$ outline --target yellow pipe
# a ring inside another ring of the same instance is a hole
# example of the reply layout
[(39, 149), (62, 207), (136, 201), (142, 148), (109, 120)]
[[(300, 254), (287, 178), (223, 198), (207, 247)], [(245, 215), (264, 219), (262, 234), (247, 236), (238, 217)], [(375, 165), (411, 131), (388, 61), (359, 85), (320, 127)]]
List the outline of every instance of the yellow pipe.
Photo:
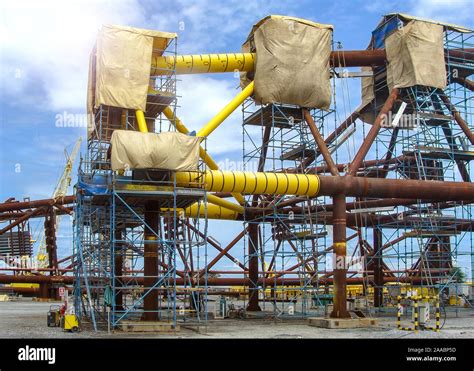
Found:
[(171, 56), (160, 56), (152, 58), (151, 73), (152, 76), (169, 74), (174, 70), (179, 74), (206, 73), (214, 73), (242, 71), (249, 72), (254, 70), (255, 58), (255, 53), (230, 53), (226, 54), (213, 54), (191, 55)]
[[(166, 107), (163, 112), (168, 119), (176, 128), (179, 132), (185, 134), (190, 134), (188, 129), (177, 116), (175, 116), (173, 111), (170, 107)], [(200, 156), (202, 159), (211, 170), (218, 170), (219, 168), (217, 164), (202, 146), (200, 146)]]
[(206, 137), (214, 131), (234, 110), (243, 103), (243, 101), (253, 94), (254, 87), (254, 83), (253, 81), (244, 89), (211, 120), (197, 133), (197, 136), (202, 137)]
[(203, 181), (205, 190), (212, 192), (235, 192), (243, 194), (271, 194), (300, 195), (315, 196), (319, 193), (320, 185), (319, 176), (312, 174), (294, 174), (263, 172), (245, 172), (223, 171), (206, 171), (203, 175), (195, 172), (176, 172), (176, 183), (181, 186), (187, 186), (198, 181)]
[(148, 133), (148, 130), (144, 114), (144, 112), (140, 110), (136, 110), (136, 117), (138, 125), (139, 131), (143, 133)]
[(208, 202), (237, 212), (241, 214), (245, 213), (244, 212), (244, 207), (221, 198), (214, 195), (208, 194), (207, 197)]
[[(186, 217), (195, 218), (203, 218), (207, 215), (207, 219), (230, 220), (236, 220), (239, 214), (238, 212), (216, 205), (209, 203), (206, 205), (196, 203), (185, 209), (177, 209), (178, 216), (181, 211), (184, 211)], [(173, 211), (173, 209), (165, 208), (160, 209), (162, 212)]]
[[(168, 119), (176, 128), (180, 132), (184, 134), (189, 134), (189, 130), (179, 118), (175, 115), (173, 110), (168, 106), (163, 110), (164, 114)], [(208, 167), (211, 170), (219, 170), (217, 163), (213, 159), (201, 145), (200, 147), (200, 157)], [(236, 193), (232, 193), (233, 197), (238, 201), (240, 205), (244, 205), (245, 201), (244, 197), (240, 194)]]

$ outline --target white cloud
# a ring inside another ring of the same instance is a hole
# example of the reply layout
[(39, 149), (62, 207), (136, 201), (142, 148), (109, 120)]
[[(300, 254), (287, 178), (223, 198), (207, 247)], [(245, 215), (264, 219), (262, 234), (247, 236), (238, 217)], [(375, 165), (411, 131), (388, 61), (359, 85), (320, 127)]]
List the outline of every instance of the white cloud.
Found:
[[(240, 81), (236, 78), (226, 79), (220, 79), (207, 75), (189, 75), (180, 77), (182, 81), (178, 84), (178, 90), (181, 97), (178, 102), (180, 106), (177, 111), (177, 114), (190, 131), (194, 130), (198, 131), (224, 107), (238, 92), (237, 87)], [(241, 138), (242, 134), (241, 121), (241, 111), (239, 107), (234, 113), (211, 134), (207, 140), (207, 147), (210, 151), (211, 155), (237, 150), (241, 150), (242, 146)]]
[(472, 14), (474, 11), (474, 3), (470, 0), (412, 0), (399, 4), (395, 4), (382, 0), (374, 0), (363, 5), (364, 9), (371, 13), (377, 13), (381, 15), (395, 12), (406, 13), (415, 16), (436, 20), (436, 21), (453, 23), (469, 27), (472, 27)]
[(19, 2), (2, 2), (2, 13), (0, 27), (0, 42), (2, 46), (1, 67), (1, 83), (3, 87), (2, 95), (13, 103), (20, 105), (27, 102), (35, 106), (55, 111), (65, 109), (83, 109), (85, 105), (87, 81), (88, 56), (93, 45), (97, 31), (102, 23), (134, 24), (143, 17), (143, 10), (134, 0), (114, 1), (72, 1), (48, 0), (39, 2), (32, 0)]
[(412, 15), (433, 19), (439, 21), (450, 22), (462, 25), (465, 21), (472, 25), (472, 15), (474, 12), (474, 3), (470, 0), (418, 0), (416, 1), (412, 1), (412, 6), (410, 11)]

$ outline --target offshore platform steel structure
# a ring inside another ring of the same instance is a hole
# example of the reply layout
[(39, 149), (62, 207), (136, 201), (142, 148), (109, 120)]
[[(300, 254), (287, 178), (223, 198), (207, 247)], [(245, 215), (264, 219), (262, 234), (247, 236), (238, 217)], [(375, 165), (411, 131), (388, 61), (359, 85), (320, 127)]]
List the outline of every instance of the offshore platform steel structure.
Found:
[[(473, 56), (474, 34), (445, 24), (444, 29), (444, 42), (447, 77), (447, 87), (443, 90), (419, 85), (399, 90), (391, 111), (403, 110), (410, 120), (395, 127), (382, 128), (374, 142), (375, 159), (382, 159), (374, 166), (368, 166), (361, 170), (364, 176), (386, 178), (471, 182), (472, 161), (474, 154), (472, 150), (473, 88), (468, 77), (474, 73)], [(463, 293), (462, 286), (466, 286), (459, 275), (459, 266), (471, 264), (471, 275), (463, 274), (472, 284), (473, 280), (474, 245), (472, 234), (472, 205), (469, 200), (432, 202), (428, 198), (414, 203), (407, 200), (399, 200), (391, 204), (392, 209), (372, 216), (370, 229), (364, 233), (364, 244), (370, 249), (365, 252), (369, 257), (367, 264), (373, 272), (371, 283), (374, 288), (373, 298), (375, 307), (384, 306), (388, 298), (384, 294), (384, 280), (388, 279), (398, 283), (402, 281), (419, 281), (418, 286), (455, 296)], [(383, 48), (383, 42), (390, 30), (405, 25), (409, 20), (403, 15), (392, 14), (385, 17), (373, 33), (372, 48)], [(383, 102), (377, 97), (387, 97), (390, 93), (386, 83), (386, 66), (380, 66), (373, 69), (375, 85), (375, 103), (371, 106), (375, 113), (381, 111)], [(459, 54), (455, 50), (463, 50), (467, 52)]]
[[(295, 107), (276, 104), (254, 109), (250, 100), (243, 105), (244, 162), (261, 171), (294, 172), (338, 175), (343, 172), (351, 176), (382, 178), (472, 182), (470, 177), (472, 134), (472, 83), (467, 77), (473, 74), (473, 33), (448, 26), (444, 28), (444, 43), (449, 86), (443, 90), (421, 86), (388, 91), (386, 64), (374, 60), (361, 63), (374, 79), (375, 101), (368, 107), (361, 106), (340, 125), (335, 125), (332, 133), (323, 141), (317, 131), (323, 132), (336, 117), (335, 101), (332, 112), (303, 112)], [(347, 280), (360, 285), (367, 298), (378, 308), (388, 304), (403, 287), (415, 286), (432, 292), (458, 295), (464, 292), (457, 265), (473, 264), (472, 207), (469, 200), (433, 202), (428, 198), (415, 200), (408, 193), (403, 198), (379, 199), (371, 197), (349, 197), (346, 204), (346, 226), (353, 231), (345, 240)], [(262, 235), (258, 240), (263, 245), (253, 249), (249, 240), (249, 262), (254, 251), (255, 260), (261, 261), (261, 286), (272, 285), (272, 278), (282, 278), (280, 287), (273, 281), (273, 288), (262, 296), (262, 302), (271, 302), (279, 316), (288, 309), (288, 305), (277, 308), (277, 302), (292, 302), (301, 297), (299, 310), (302, 315), (308, 314), (308, 298), (316, 305), (332, 289), (319, 286), (334, 274), (331, 256), (338, 243), (328, 244), (328, 231), (333, 231), (325, 216), (335, 211), (338, 202), (336, 197), (331, 205), (326, 198), (313, 199), (305, 197), (276, 196), (260, 198), (259, 206), (267, 211), (264, 215), (251, 220)], [(380, 113), (397, 112), (401, 107), (415, 118), (409, 126), (383, 127), (380, 121), (357, 132), (354, 124), (363, 111), (377, 117)], [(391, 31), (406, 24), (408, 20), (395, 14), (384, 18), (373, 34), (380, 45), (371, 44), (370, 51), (375, 54), (384, 48), (383, 41)], [(349, 159), (341, 145), (358, 134), (365, 139), (355, 157)], [(344, 52), (333, 52), (333, 66), (348, 68)], [(299, 285), (283, 279), (291, 275), (300, 277)], [(376, 159), (362, 161), (371, 148)], [(349, 163), (335, 164), (338, 158), (347, 159)], [(265, 238), (266, 222), (272, 227)], [(383, 294), (390, 282), (389, 296)], [(333, 77), (342, 77), (335, 69)], [(258, 125), (260, 130), (247, 129)], [(362, 70), (360, 77), (367, 76)], [(254, 195), (252, 207), (256, 206)]]
[[(88, 140), (88, 149), (86, 157), (81, 163), (78, 182), (76, 186), (75, 229), (75, 282), (74, 286), (76, 311), (79, 316), (90, 320), (95, 330), (109, 326), (114, 328), (128, 321), (142, 320), (142, 326), (158, 321), (167, 322), (175, 329), (178, 321), (201, 321), (201, 314), (206, 315), (206, 301), (199, 298), (206, 298), (207, 286), (200, 273), (191, 275), (194, 269), (200, 270), (207, 256), (205, 193), (194, 185), (192, 189), (177, 187), (169, 171), (111, 171), (110, 142), (113, 130), (137, 130), (145, 128), (149, 132), (172, 131), (174, 127), (169, 120), (162, 122), (160, 114), (166, 109), (174, 114), (177, 104), (175, 71), (173, 65), (161, 69), (159, 75), (150, 75), (151, 85), (147, 95), (146, 109), (141, 118), (132, 110), (104, 105), (100, 105), (94, 112), (94, 129)], [(176, 55), (177, 41), (174, 37), (164, 50), (153, 49), (153, 55)], [(201, 217), (191, 220), (179, 211), (193, 204)]]
[[(152, 57), (151, 72), (156, 84), (147, 101), (159, 108), (145, 112), (146, 126), (133, 111), (103, 106), (95, 112), (95, 131), (88, 140), (88, 156), (83, 163), (76, 194), (76, 309), (91, 319), (95, 326), (105, 323), (110, 306), (113, 327), (133, 318), (146, 321), (169, 320), (176, 326), (178, 319), (201, 319), (210, 287), (248, 287), (247, 312), (265, 310), (267, 301), (278, 314), (285, 311), (285, 303), (300, 302), (297, 310), (303, 315), (310, 313), (311, 299), (322, 292), (333, 296), (332, 318), (347, 318), (347, 286), (355, 284), (372, 288), (375, 306), (383, 306), (384, 289), (390, 283), (442, 289), (459, 284), (453, 275), (454, 260), (473, 259), (472, 206), (474, 188), (469, 177), (474, 140), (472, 114), (473, 33), (456, 31), (444, 26), (448, 88), (442, 90), (420, 86), (388, 90), (384, 76), (388, 58), (382, 45), (363, 51), (334, 50), (329, 58), (333, 76), (338, 77), (340, 68), (362, 67), (371, 69), (377, 98), (372, 105), (358, 109), (341, 121), (334, 103), (330, 111), (312, 110), (281, 103), (255, 107), (250, 99), (254, 92), (253, 82), (246, 87), (195, 135), (206, 138), (240, 105), (243, 111), (244, 163), (254, 173), (221, 171), (205, 148), (201, 148), (202, 168), (197, 172), (180, 172), (158, 175), (154, 172), (113, 173), (107, 156), (111, 132), (117, 128), (145, 131), (175, 130), (188, 135), (189, 130), (176, 115), (175, 75), (188, 73), (249, 72), (254, 70), (255, 53), (178, 56), (176, 52)], [(207, 235), (207, 218), (243, 222), (243, 229), (225, 248)], [(418, 129), (385, 127), (381, 120), (390, 112), (415, 114)], [(241, 278), (235, 277), (236, 272), (220, 271), (216, 278), (210, 270), (225, 256), (241, 267)], [(245, 260), (242, 264), (230, 251), (245, 236)], [(357, 137), (362, 141), (354, 156), (348, 156), (343, 145)], [(370, 125), (360, 123), (363, 108), (375, 118)], [(378, 29), (394, 20), (404, 22), (403, 17), (386, 16)], [(207, 243), (218, 251), (208, 260)]]

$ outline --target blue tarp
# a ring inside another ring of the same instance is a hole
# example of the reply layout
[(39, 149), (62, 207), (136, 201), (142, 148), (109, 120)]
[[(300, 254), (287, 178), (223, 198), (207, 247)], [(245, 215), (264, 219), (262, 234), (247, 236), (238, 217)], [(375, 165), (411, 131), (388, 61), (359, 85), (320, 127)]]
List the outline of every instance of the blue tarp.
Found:
[(396, 29), (399, 27), (399, 22), (402, 22), (401, 21), (398, 17), (394, 17), (374, 31), (372, 32), (374, 43), (374, 47), (375, 49), (379, 49), (384, 48), (384, 46), (385, 38), (389, 35)]
[(84, 191), (85, 195), (89, 196), (100, 195), (104, 195), (109, 193), (108, 185), (107, 176), (101, 175), (96, 173), (92, 179), (83, 179), (79, 178), (77, 187)]

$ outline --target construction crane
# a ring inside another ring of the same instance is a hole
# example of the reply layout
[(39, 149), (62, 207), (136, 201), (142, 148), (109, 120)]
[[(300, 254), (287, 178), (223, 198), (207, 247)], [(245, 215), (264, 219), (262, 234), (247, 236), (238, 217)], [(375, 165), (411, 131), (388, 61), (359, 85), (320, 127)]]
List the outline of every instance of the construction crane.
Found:
[[(68, 154), (66, 148), (64, 151), (66, 159), (66, 164), (59, 180), (52, 195), (53, 200), (54, 199), (66, 196), (69, 187), (71, 183), (71, 174), (73, 165), (78, 154), (81, 146), (82, 139), (83, 138), (79, 137), (76, 142), (70, 154)], [(46, 250), (46, 238), (43, 229), (41, 240), (36, 257), (36, 260), (39, 268), (46, 268), (48, 265), (48, 254)], [(60, 218), (57, 214), (56, 218), (56, 222), (55, 224), (58, 231), (59, 228)]]

